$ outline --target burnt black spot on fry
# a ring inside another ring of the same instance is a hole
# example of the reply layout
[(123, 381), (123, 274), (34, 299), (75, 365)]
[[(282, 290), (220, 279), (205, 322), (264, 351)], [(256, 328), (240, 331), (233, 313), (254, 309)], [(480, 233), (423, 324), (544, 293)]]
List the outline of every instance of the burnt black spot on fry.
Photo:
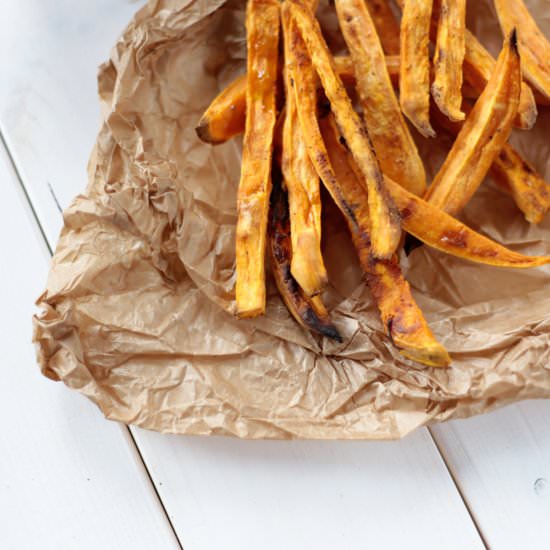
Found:
[(511, 51), (515, 53), (515, 55), (519, 55), (517, 29), (515, 28), (514, 27), (510, 34), (509, 40)]
[(201, 119), (198, 126), (194, 129), (197, 135), (200, 140), (206, 143), (213, 144), (219, 143), (218, 141), (214, 140), (210, 134), (210, 129), (208, 121)]

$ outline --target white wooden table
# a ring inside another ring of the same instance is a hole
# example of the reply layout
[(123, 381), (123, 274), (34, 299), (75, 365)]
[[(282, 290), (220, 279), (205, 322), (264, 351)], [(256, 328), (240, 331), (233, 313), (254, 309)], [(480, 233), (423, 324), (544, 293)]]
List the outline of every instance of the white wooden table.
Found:
[(420, 430), (401, 442), (249, 442), (217, 437), (205, 438), (167, 436), (107, 422), (89, 401), (40, 376), (30, 339), (33, 302), (44, 286), (49, 257), (62, 223), (60, 211), (86, 185), (85, 167), (97, 130), (99, 114), (95, 80), (97, 65), (108, 57), (110, 47), (139, 4), (126, 0), (4, 0), (0, 28), (0, 166), (0, 251), (1, 344), (0, 391), (0, 550), (70, 549), (119, 550), (184, 548), (188, 550), (323, 549), (471, 549), (487, 547), (498, 549), (550, 549), (550, 402), (522, 403), (485, 416)]

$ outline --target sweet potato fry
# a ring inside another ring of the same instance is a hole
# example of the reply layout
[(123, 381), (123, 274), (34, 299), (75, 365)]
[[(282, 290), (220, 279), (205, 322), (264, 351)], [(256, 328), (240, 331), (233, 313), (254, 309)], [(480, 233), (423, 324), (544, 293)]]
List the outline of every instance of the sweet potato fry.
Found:
[(378, 35), (384, 51), (388, 55), (399, 55), (400, 48), (399, 33), (399, 24), (387, 0), (366, 0), (366, 6), (373, 21)]
[[(527, 221), (531, 223), (540, 223), (550, 209), (550, 186), (536, 171), (508, 142), (503, 147), (491, 166), (490, 175), (500, 188), (511, 195), (518, 208), (522, 211)], [(439, 130), (443, 130), (454, 136), (458, 134), (463, 124), (462, 122), (453, 122), (445, 117), (436, 109), (432, 109), (431, 114), (435, 125)], [(472, 108), (465, 101), (462, 108), (468, 115)]]
[(216, 96), (202, 116), (196, 129), (197, 136), (204, 142), (212, 144), (217, 144), (222, 143), (235, 136), (243, 133), (244, 129), (246, 114), (246, 100), (247, 76), (246, 74), (239, 77), (232, 82)]
[(270, 202), (269, 233), (268, 251), (273, 275), (279, 291), (289, 311), (301, 326), (314, 332), (338, 341), (342, 341), (339, 333), (332, 323), (329, 315), (320, 297), (310, 298), (306, 295), (292, 275), (291, 270), (292, 253), (291, 246), (291, 232), (289, 210), (286, 193), (278, 180), (274, 179)]
[(401, 23), (400, 44), (400, 102), (402, 111), (421, 134), (427, 137), (434, 137), (435, 133), (430, 123), (429, 115), (430, 99), (430, 68), (429, 45), (430, 28), (433, 0), (404, 0)]
[[(477, 97), (482, 93), (493, 72), (496, 61), (481, 43), (469, 30), (465, 28), (465, 54), (463, 62), (463, 77), (475, 93), (472, 97)], [(535, 122), (537, 117), (537, 106), (531, 89), (527, 84), (522, 83), (520, 102), (514, 125), (522, 129), (531, 129)], [(437, 22), (440, 16), (442, 0), (433, 0), (432, 19), (430, 34), (431, 39), (434, 43), (437, 38)], [(397, 4), (403, 9), (404, 0), (397, 0)]]
[(521, 79), (520, 61), (517, 46), (515, 32), (505, 42), (495, 68), (494, 74), (463, 125), (446, 159), (429, 188), (426, 198), (431, 204), (453, 215), (457, 214), (468, 202), (482, 182), (491, 165), (508, 139), (519, 102)]
[(289, 201), (292, 250), (291, 273), (306, 294), (311, 297), (319, 294), (327, 283), (327, 275), (321, 252), (321, 204), (319, 178), (311, 161), (303, 140), (296, 109), (296, 99), (292, 89), (291, 68), (291, 57), (289, 51), (292, 46), (292, 33), (298, 33), (285, 10), (283, 17), (285, 63), (284, 73), (286, 93), (286, 106), (283, 130), (282, 158), (281, 165)]
[[(466, 52), (463, 66), (464, 78), (477, 93), (479, 95), (483, 92), (494, 71), (496, 61), (489, 53), (473, 34), (466, 30)], [(520, 100), (518, 108), (518, 112), (514, 121), (514, 125), (521, 129), (530, 129), (535, 124), (538, 112), (536, 103), (531, 88), (522, 81)]]
[(535, 169), (520, 156), (511, 146), (506, 144), (492, 164), (490, 173), (494, 181), (504, 190), (510, 193), (515, 203), (522, 212), (528, 222), (537, 224), (541, 222), (550, 209), (550, 185), (537, 173)]
[(393, 198), (401, 213), (404, 230), (411, 234), (427, 245), (446, 253), (478, 263), (499, 267), (530, 268), (550, 263), (550, 256), (526, 256), (509, 249), (476, 232), (448, 214), (422, 199), (408, 192), (396, 183), (386, 177), (386, 184)]
[[(242, 134), (244, 131), (246, 115), (246, 88), (247, 74), (238, 77), (216, 96), (202, 116), (196, 129), (197, 136), (204, 142), (214, 145), (223, 143), (235, 136)], [(356, 82), (351, 58), (347, 56), (336, 56), (334, 60), (337, 71), (344, 83), (354, 86)], [(386, 62), (394, 87), (398, 84), (399, 56), (386, 56)]]
[(366, 127), (382, 172), (412, 192), (422, 196), (426, 189), (426, 178), (423, 164), (399, 106), (387, 69), (383, 51), (373, 22), (366, 8), (363, 0), (336, 0), (335, 4), (340, 26), (354, 65), (357, 82), (356, 86), (361, 102)]
[(238, 216), (236, 232), (236, 292), (237, 314), (241, 317), (253, 317), (265, 312), (265, 255), (269, 200), (271, 188), (271, 165), (274, 127), (276, 120), (276, 88), (278, 53), (279, 5), (278, 0), (248, 0), (246, 19), (248, 52), (247, 68), (246, 119), (241, 172), (238, 194)]
[[(403, 355), (421, 363), (432, 366), (445, 366), (450, 364), (450, 358), (446, 350), (434, 337), (411, 293), (410, 287), (402, 273), (396, 256), (386, 260), (374, 259), (371, 254), (369, 233), (363, 229), (369, 225), (365, 221), (368, 217), (366, 192), (359, 180), (354, 169), (350, 163), (354, 162), (340, 141), (340, 134), (331, 114), (320, 121), (321, 132), (329, 157), (327, 161), (334, 171), (346, 206), (340, 208), (345, 218), (367, 282), (380, 313), (383, 326), (395, 345)], [(360, 226), (354, 220), (364, 220)]]
[(494, 2), (500, 25), (504, 34), (509, 35), (515, 28), (518, 36), (518, 46), (521, 57), (523, 74), (528, 82), (546, 99), (550, 101), (550, 41), (544, 36), (526, 7), (523, 0), (495, 0)]
[(350, 99), (335, 69), (335, 64), (322, 35), (318, 23), (307, 8), (298, 0), (293, 0), (283, 5), (289, 7), (291, 15), (297, 25), (310, 57), (334, 112), (340, 129), (347, 141), (361, 171), (368, 193), (368, 201), (373, 255), (380, 258), (390, 258), (399, 244), (401, 232), (399, 215), (384, 185), (384, 181), (375, 156), (372, 150), (366, 130), (357, 114), (354, 110)]
[(461, 110), (462, 98), (462, 87), (463, 71), (462, 67), (465, 54), (465, 30), (466, 0), (441, 0), (441, 9), (439, 14), (436, 43), (435, 47), (434, 66), (435, 77), (432, 86), (432, 95), (440, 110), (452, 120), (462, 120), (466, 117)]

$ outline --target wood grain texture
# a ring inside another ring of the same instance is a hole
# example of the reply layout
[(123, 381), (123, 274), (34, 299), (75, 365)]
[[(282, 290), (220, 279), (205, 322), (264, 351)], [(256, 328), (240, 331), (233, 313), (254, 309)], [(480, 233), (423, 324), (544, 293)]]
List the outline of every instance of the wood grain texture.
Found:
[(34, 310), (33, 299), (40, 293), (47, 271), (48, 255), (37, 226), (0, 141), (0, 179), (2, 190), (0, 205), (0, 249), (2, 253), (0, 272), (0, 296), (3, 306), (0, 322), (0, 346), (2, 350), (0, 396), (0, 549), (9, 550), (77, 548), (81, 550), (114, 549), (178, 549), (178, 545), (127, 429), (118, 424), (105, 421), (93, 405), (63, 387), (40, 377), (31, 343), (31, 316)]

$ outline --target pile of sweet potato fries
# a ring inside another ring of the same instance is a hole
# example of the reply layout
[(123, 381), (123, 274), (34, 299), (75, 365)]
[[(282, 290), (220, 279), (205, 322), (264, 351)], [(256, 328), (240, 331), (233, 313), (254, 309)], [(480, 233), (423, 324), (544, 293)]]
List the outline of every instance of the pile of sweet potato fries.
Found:
[[(334, 56), (329, 50), (315, 15), (316, 0), (248, 0), (246, 18), (248, 56), (247, 73), (233, 82), (214, 99), (199, 122), (197, 133), (202, 140), (215, 145), (244, 133), (236, 238), (236, 304), (239, 317), (254, 317), (265, 312), (265, 253), (279, 290), (290, 312), (302, 326), (332, 339), (341, 340), (320, 297), (328, 279), (321, 249), (321, 183), (325, 186), (345, 220), (387, 335), (404, 356), (429, 366), (447, 366), (451, 360), (447, 351), (434, 337), (402, 273), (397, 253), (405, 231), (429, 246), (467, 260), (500, 267), (528, 268), (550, 262), (550, 257), (530, 257), (514, 252), (467, 227), (455, 218), (472, 197), (488, 173), (513, 199), (529, 223), (539, 223), (550, 207), (550, 187), (507, 141), (513, 127), (530, 129), (536, 121), (538, 104), (550, 103), (550, 47), (521, 0), (493, 0), (505, 40), (496, 61), (465, 27), (466, 0), (397, 0), (402, 13), (400, 24), (386, 0), (334, 0), (334, 9), (350, 56)], [(431, 184), (427, 186), (424, 166), (411, 132), (416, 131), (428, 138), (447, 133), (457, 137), (448, 155)], [(353, 103), (350, 92), (354, 87), (358, 100)]]

